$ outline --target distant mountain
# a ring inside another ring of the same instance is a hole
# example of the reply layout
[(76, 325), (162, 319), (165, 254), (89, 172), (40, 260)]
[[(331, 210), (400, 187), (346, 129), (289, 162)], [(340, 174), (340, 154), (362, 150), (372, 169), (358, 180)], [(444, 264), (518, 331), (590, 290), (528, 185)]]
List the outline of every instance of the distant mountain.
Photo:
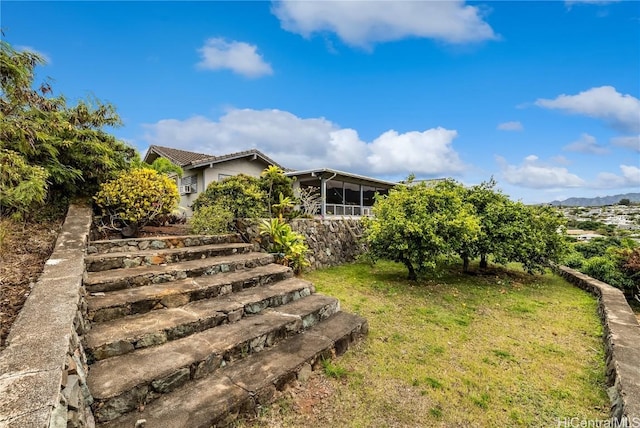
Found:
[(590, 206), (601, 206), (618, 204), (621, 199), (628, 199), (632, 202), (640, 202), (640, 193), (627, 193), (625, 194), (621, 194), (609, 196), (590, 198), (578, 198), (574, 197), (561, 201), (554, 201), (550, 203), (550, 205), (559, 206), (581, 206), (585, 207)]

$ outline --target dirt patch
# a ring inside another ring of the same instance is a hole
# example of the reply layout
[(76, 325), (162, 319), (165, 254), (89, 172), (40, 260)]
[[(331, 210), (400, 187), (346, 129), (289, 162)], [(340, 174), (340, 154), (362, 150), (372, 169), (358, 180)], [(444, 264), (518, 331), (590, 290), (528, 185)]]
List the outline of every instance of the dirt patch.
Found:
[(236, 428), (261, 427), (277, 428), (288, 426), (317, 426), (321, 421), (328, 426), (335, 426), (327, 415), (331, 415), (331, 405), (330, 398), (336, 393), (336, 387), (332, 381), (320, 372), (315, 372), (303, 383), (296, 381), (289, 385), (282, 391), (277, 392), (273, 403), (251, 418), (246, 416), (235, 423)]
[(2, 219), (0, 223), (0, 235), (3, 239), (0, 243), (0, 349), (5, 348), (5, 342), (11, 326), (17, 317), (31, 291), (33, 286), (42, 272), (45, 263), (52, 252), (63, 220), (35, 223), (17, 223)]
[[(17, 317), (54, 248), (57, 237), (63, 223), (63, 219), (52, 221), (29, 223), (18, 223), (5, 219), (0, 219), (0, 350), (6, 346), (6, 340), (12, 325)], [(140, 236), (184, 235), (189, 233), (185, 224), (175, 224), (166, 226), (156, 227), (148, 226), (142, 229)], [(106, 236), (93, 235), (93, 239), (120, 239), (120, 234), (114, 234)]]

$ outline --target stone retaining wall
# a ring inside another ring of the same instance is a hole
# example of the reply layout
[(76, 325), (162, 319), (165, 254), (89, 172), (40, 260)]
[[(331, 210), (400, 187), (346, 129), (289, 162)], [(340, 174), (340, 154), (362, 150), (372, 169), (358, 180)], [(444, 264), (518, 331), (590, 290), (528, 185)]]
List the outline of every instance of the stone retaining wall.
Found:
[(11, 330), (7, 340), (7, 346), (0, 354), (0, 426), (7, 428), (83, 428), (96, 426), (90, 408), (92, 399), (86, 384), (87, 365), (86, 358), (79, 336), (84, 333), (86, 307), (83, 284), (84, 258), (91, 221), (91, 208), (71, 206), (53, 252)]
[[(310, 250), (307, 257), (312, 269), (334, 266), (344, 263), (353, 261), (360, 255), (364, 253), (364, 247), (360, 241), (363, 231), (362, 223), (359, 219), (343, 218), (332, 218), (330, 219), (294, 219), (289, 222), (293, 230), (303, 235)], [(236, 226), (239, 232), (247, 242), (260, 244), (264, 241), (259, 232), (259, 226), (260, 220), (243, 219), (236, 222)]]
[(608, 391), (611, 402), (611, 417), (615, 419), (620, 427), (640, 427), (640, 327), (636, 317), (629, 306), (621, 290), (564, 266), (559, 266), (557, 270), (559, 274), (575, 285), (588, 291), (596, 296), (599, 302), (598, 309), (604, 331), (603, 337), (606, 355), (606, 374), (609, 387)]

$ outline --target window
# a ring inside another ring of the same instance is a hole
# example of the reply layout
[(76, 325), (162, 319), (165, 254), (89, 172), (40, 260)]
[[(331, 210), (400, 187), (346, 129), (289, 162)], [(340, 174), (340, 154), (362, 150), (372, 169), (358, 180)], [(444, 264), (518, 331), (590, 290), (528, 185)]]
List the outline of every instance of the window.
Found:
[(345, 205), (355, 205), (360, 206), (360, 185), (346, 182), (344, 183), (345, 201)]
[(326, 199), (327, 203), (332, 204), (343, 204), (344, 199), (343, 190), (343, 183), (339, 181), (335, 181), (331, 180), (326, 183)]
[(220, 173), (218, 175), (218, 182), (220, 182), (227, 178), (231, 177), (232, 176), (228, 174), (224, 174)]
[(182, 178), (181, 181), (181, 185), (189, 185), (191, 188), (191, 192), (193, 193), (197, 193), (197, 175), (190, 175), (192, 176), (187, 176)]

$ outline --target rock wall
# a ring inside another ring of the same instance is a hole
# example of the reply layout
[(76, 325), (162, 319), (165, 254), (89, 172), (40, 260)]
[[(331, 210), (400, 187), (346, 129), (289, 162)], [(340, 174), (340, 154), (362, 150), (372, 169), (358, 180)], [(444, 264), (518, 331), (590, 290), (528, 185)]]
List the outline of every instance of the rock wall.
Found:
[[(362, 223), (359, 219), (343, 218), (332, 218), (330, 219), (295, 219), (290, 222), (292, 229), (305, 237), (305, 241), (309, 248), (309, 252), (307, 258), (310, 263), (310, 268), (315, 269), (337, 265), (353, 261), (364, 252), (364, 246), (360, 241), (363, 231)], [(260, 236), (259, 229), (260, 220), (244, 219), (236, 221), (236, 226), (239, 232), (247, 242), (252, 242), (262, 246), (264, 238)]]
[(628, 304), (621, 290), (564, 266), (559, 266), (556, 271), (570, 282), (588, 291), (596, 296), (599, 302), (598, 309), (604, 331), (603, 337), (606, 356), (606, 375), (609, 386), (608, 393), (611, 400), (611, 416), (620, 427), (633, 427), (640, 426), (640, 326), (634, 314)]
[(91, 208), (71, 206), (53, 252), (11, 330), (7, 340), (7, 346), (0, 354), (0, 425), (4, 428), (91, 428), (96, 426), (89, 406), (93, 401), (86, 384), (87, 362), (80, 338), (85, 332), (86, 306), (83, 287), (84, 257), (91, 220)]

